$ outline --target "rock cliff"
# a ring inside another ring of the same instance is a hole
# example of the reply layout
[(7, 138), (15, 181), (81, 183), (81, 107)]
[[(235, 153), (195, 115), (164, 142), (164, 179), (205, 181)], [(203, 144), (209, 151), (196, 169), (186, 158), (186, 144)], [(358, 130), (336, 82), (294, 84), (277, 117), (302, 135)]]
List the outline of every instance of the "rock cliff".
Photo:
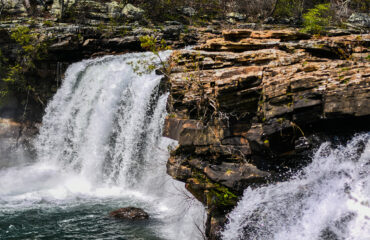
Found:
[[(128, 23), (124, 25), (120, 25), (109, 22), (101, 22), (95, 25), (62, 23), (43, 19), (32, 19), (19, 17), (17, 20), (8, 20), (0, 21), (0, 79), (4, 79), (8, 70), (2, 72), (2, 62), (6, 62), (7, 67), (15, 66), (21, 62), (25, 62), (22, 59), (22, 49), (38, 44), (44, 47), (39, 51), (44, 53), (41, 58), (37, 57), (26, 60), (34, 67), (22, 70), (22, 75), (38, 93), (31, 95), (28, 106), (27, 119), (34, 121), (39, 121), (43, 114), (43, 110), (48, 99), (53, 95), (60, 84), (63, 77), (64, 72), (69, 65), (80, 60), (110, 54), (122, 54), (122, 53), (143, 51), (140, 41), (140, 36), (152, 35), (159, 39), (164, 39), (168, 45), (175, 49), (183, 48), (187, 45), (191, 45), (196, 44), (205, 38), (199, 36), (209, 35), (209, 33), (200, 32), (193, 29), (189, 29), (184, 34), (184, 26), (180, 23), (172, 21), (164, 22), (162, 26), (149, 25), (137, 26), (133, 23)], [(0, 117), (7, 117), (18, 119), (22, 116), (24, 107), (20, 104), (25, 98), (25, 93), (15, 92), (0, 107)], [(30, 32), (22, 33), (24, 38), (35, 38), (34, 43), (29, 40), (28, 46), (23, 46), (19, 44), (20, 39), (15, 39), (11, 36), (14, 32), (29, 31)]]
[(183, 50), (174, 53), (171, 60), (173, 67), (168, 82), (170, 93), (168, 105), (169, 114), (165, 123), (165, 136), (178, 140), (178, 147), (172, 152), (167, 164), (167, 171), (173, 177), (186, 183), (186, 187), (195, 197), (206, 205), (209, 213), (206, 228), (206, 233), (209, 239), (219, 239), (218, 233), (225, 221), (225, 215), (236, 203), (244, 189), (283, 180), (306, 163), (307, 153), (315, 143), (314, 134), (339, 132), (343, 134), (347, 131), (368, 130), (370, 111), (370, 34), (355, 35), (339, 32), (330, 37), (314, 37), (292, 30), (277, 30), (255, 31), (247, 29), (225, 30), (222, 38), (209, 39), (206, 43), (191, 50)]

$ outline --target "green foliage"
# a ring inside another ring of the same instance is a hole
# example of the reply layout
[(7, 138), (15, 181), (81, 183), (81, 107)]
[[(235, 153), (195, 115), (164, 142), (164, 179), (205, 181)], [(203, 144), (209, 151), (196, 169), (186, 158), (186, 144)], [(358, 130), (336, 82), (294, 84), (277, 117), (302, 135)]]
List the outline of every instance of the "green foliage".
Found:
[(18, 64), (14, 65), (16, 66), (10, 66), (6, 77), (2, 80), (7, 83), (11, 83), (13, 84), (17, 82), (15, 81), (20, 81), (24, 79), (23, 76), (23, 68)]
[[(0, 80), (3, 79), (6, 74), (7, 70), (7, 65), (8, 59), (3, 56), (1, 49), (0, 50)], [(1, 104), (1, 99), (6, 96), (8, 92), (6, 88), (2, 87), (1, 81), (0, 83), (0, 102)]]
[(0, 97), (5, 97), (9, 90), (15, 90), (18, 94), (22, 94), (31, 92), (35, 95), (38, 95), (37, 90), (36, 83), (32, 83), (25, 78), (24, 74), (29, 71), (36, 69), (35, 61), (44, 59), (47, 53), (47, 48), (49, 44), (49, 40), (42, 39), (39, 33), (32, 32), (28, 27), (23, 26), (19, 26), (11, 30), (11, 39), (15, 41), (19, 46), (17, 57), (14, 63), (10, 64), (6, 61), (0, 56), (0, 71), (2, 78), (3, 83), (0, 87)]
[(368, 13), (370, 8), (370, 0), (351, 0), (349, 3), (351, 9), (353, 9), (358, 12), (361, 12)]
[(233, 193), (227, 188), (216, 183), (214, 183), (214, 188), (211, 188), (208, 193), (208, 197), (209, 197), (213, 204), (224, 207), (233, 206), (237, 203), (237, 196)]
[(208, 205), (211, 205), (217, 207), (230, 207), (234, 206), (237, 202), (238, 197), (226, 187), (219, 184), (213, 182), (208, 178), (201, 172), (197, 170), (194, 170), (193, 175), (193, 177), (197, 179), (202, 185), (206, 186), (206, 192), (205, 190)]
[(22, 46), (29, 44), (34, 37), (35, 36), (30, 33), (30, 29), (28, 27), (24, 26), (20, 26), (12, 30), (11, 38), (16, 41), (16, 42)]
[(149, 51), (150, 51), (156, 55), (158, 55), (160, 51), (172, 49), (168, 46), (167, 47), (166, 41), (163, 39), (160, 41), (153, 36), (146, 35), (139, 38), (141, 43), (141, 47), (146, 50)]
[[(160, 40), (160, 41), (153, 36), (145, 35), (147, 36), (142, 36), (139, 38), (141, 43), (141, 47), (145, 50), (152, 52), (154, 55), (154, 57), (148, 60), (139, 60), (135, 62), (129, 62), (129, 66), (130, 64), (135, 72), (140, 75), (145, 73), (146, 74), (150, 73), (159, 68), (159, 69), (162, 73), (163, 74), (167, 76), (170, 72), (170, 67), (167, 61), (163, 61), (159, 53), (162, 51), (171, 49), (166, 43), (164, 39)], [(160, 66), (158, 66), (153, 63), (156, 57), (160, 62)]]
[(20, 45), (22, 49), (19, 53), (20, 58), (20, 62), (22, 62), (23, 67), (30, 68), (34, 68), (33, 60), (41, 60), (47, 55), (47, 50), (48, 42), (40, 39), (40, 35), (37, 33), (32, 33), (28, 27), (20, 26), (12, 30), (11, 38), (15, 41)]
[(48, 20), (47, 20), (43, 22), (43, 26), (50, 27), (52, 27), (54, 25), (52, 21)]
[(308, 10), (308, 12), (303, 15), (304, 24), (304, 28), (303, 31), (308, 33), (315, 34), (321, 34), (325, 32), (325, 28), (329, 25), (331, 19), (330, 12), (330, 4), (318, 4), (313, 8)]

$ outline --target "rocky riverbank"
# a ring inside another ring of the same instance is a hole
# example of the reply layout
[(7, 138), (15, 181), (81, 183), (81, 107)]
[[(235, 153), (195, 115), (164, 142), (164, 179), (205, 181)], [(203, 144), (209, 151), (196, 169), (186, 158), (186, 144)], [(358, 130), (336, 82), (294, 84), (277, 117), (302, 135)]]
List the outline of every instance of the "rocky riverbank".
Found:
[(169, 114), (166, 120), (164, 135), (179, 141), (179, 145), (172, 153), (167, 165), (167, 172), (175, 178), (186, 183), (186, 188), (209, 209), (206, 232), (209, 239), (219, 239), (219, 231), (225, 222), (225, 216), (235, 204), (245, 188), (258, 186), (281, 180), (305, 164), (304, 158), (315, 143), (314, 135), (336, 133), (340, 135), (358, 130), (369, 130), (370, 110), (370, 34), (350, 34), (344, 31), (336, 31), (337, 36), (313, 37), (290, 29), (282, 30), (254, 31), (247, 28), (223, 31), (223, 37), (212, 39), (192, 50), (182, 50), (174, 53), (172, 57), (173, 67), (168, 83), (170, 90), (170, 95), (168, 104)]

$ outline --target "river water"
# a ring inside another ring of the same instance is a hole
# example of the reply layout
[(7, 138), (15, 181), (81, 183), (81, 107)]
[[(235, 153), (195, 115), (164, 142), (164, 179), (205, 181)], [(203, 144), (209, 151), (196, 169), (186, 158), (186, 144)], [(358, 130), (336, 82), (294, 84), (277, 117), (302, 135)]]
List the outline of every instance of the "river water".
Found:
[(249, 239), (268, 240), (370, 240), (370, 133), (363, 133), (355, 136), (346, 144), (339, 144), (332, 142), (324, 142), (315, 152), (312, 158), (312, 163), (306, 167), (289, 181), (278, 183), (255, 189), (248, 188), (244, 192), (244, 196), (237, 206), (228, 216), (229, 221), (222, 235), (225, 240)]

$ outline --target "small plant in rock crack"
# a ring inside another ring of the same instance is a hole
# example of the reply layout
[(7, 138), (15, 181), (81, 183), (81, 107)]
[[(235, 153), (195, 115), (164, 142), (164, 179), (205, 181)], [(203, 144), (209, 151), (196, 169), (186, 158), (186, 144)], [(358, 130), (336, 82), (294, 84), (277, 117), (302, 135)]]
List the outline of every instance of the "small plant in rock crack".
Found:
[(205, 123), (209, 123), (214, 119), (216, 115), (219, 115), (218, 107), (217, 102), (215, 96), (207, 92), (207, 89), (204, 82), (202, 80), (203, 76), (202, 71), (203, 73), (203, 66), (202, 62), (203, 58), (199, 52), (195, 52), (188, 57), (185, 61), (185, 67), (184, 67), (186, 86), (185, 85), (186, 91), (192, 90), (191, 91), (195, 92), (198, 98), (194, 107), (190, 112), (196, 111), (196, 115), (198, 119), (203, 121)]
[[(148, 74), (158, 69), (160, 73), (168, 77), (171, 71), (171, 67), (168, 61), (163, 60), (160, 54), (161, 51), (170, 50), (171, 48), (169, 47), (164, 39), (160, 40), (153, 36), (146, 35), (139, 38), (140, 40), (142, 49), (152, 52), (154, 56), (148, 59), (147, 58), (143, 58), (137, 61), (127, 63), (132, 66), (134, 72), (140, 75), (144, 74)], [(159, 59), (159, 65), (155, 64), (155, 59)]]

